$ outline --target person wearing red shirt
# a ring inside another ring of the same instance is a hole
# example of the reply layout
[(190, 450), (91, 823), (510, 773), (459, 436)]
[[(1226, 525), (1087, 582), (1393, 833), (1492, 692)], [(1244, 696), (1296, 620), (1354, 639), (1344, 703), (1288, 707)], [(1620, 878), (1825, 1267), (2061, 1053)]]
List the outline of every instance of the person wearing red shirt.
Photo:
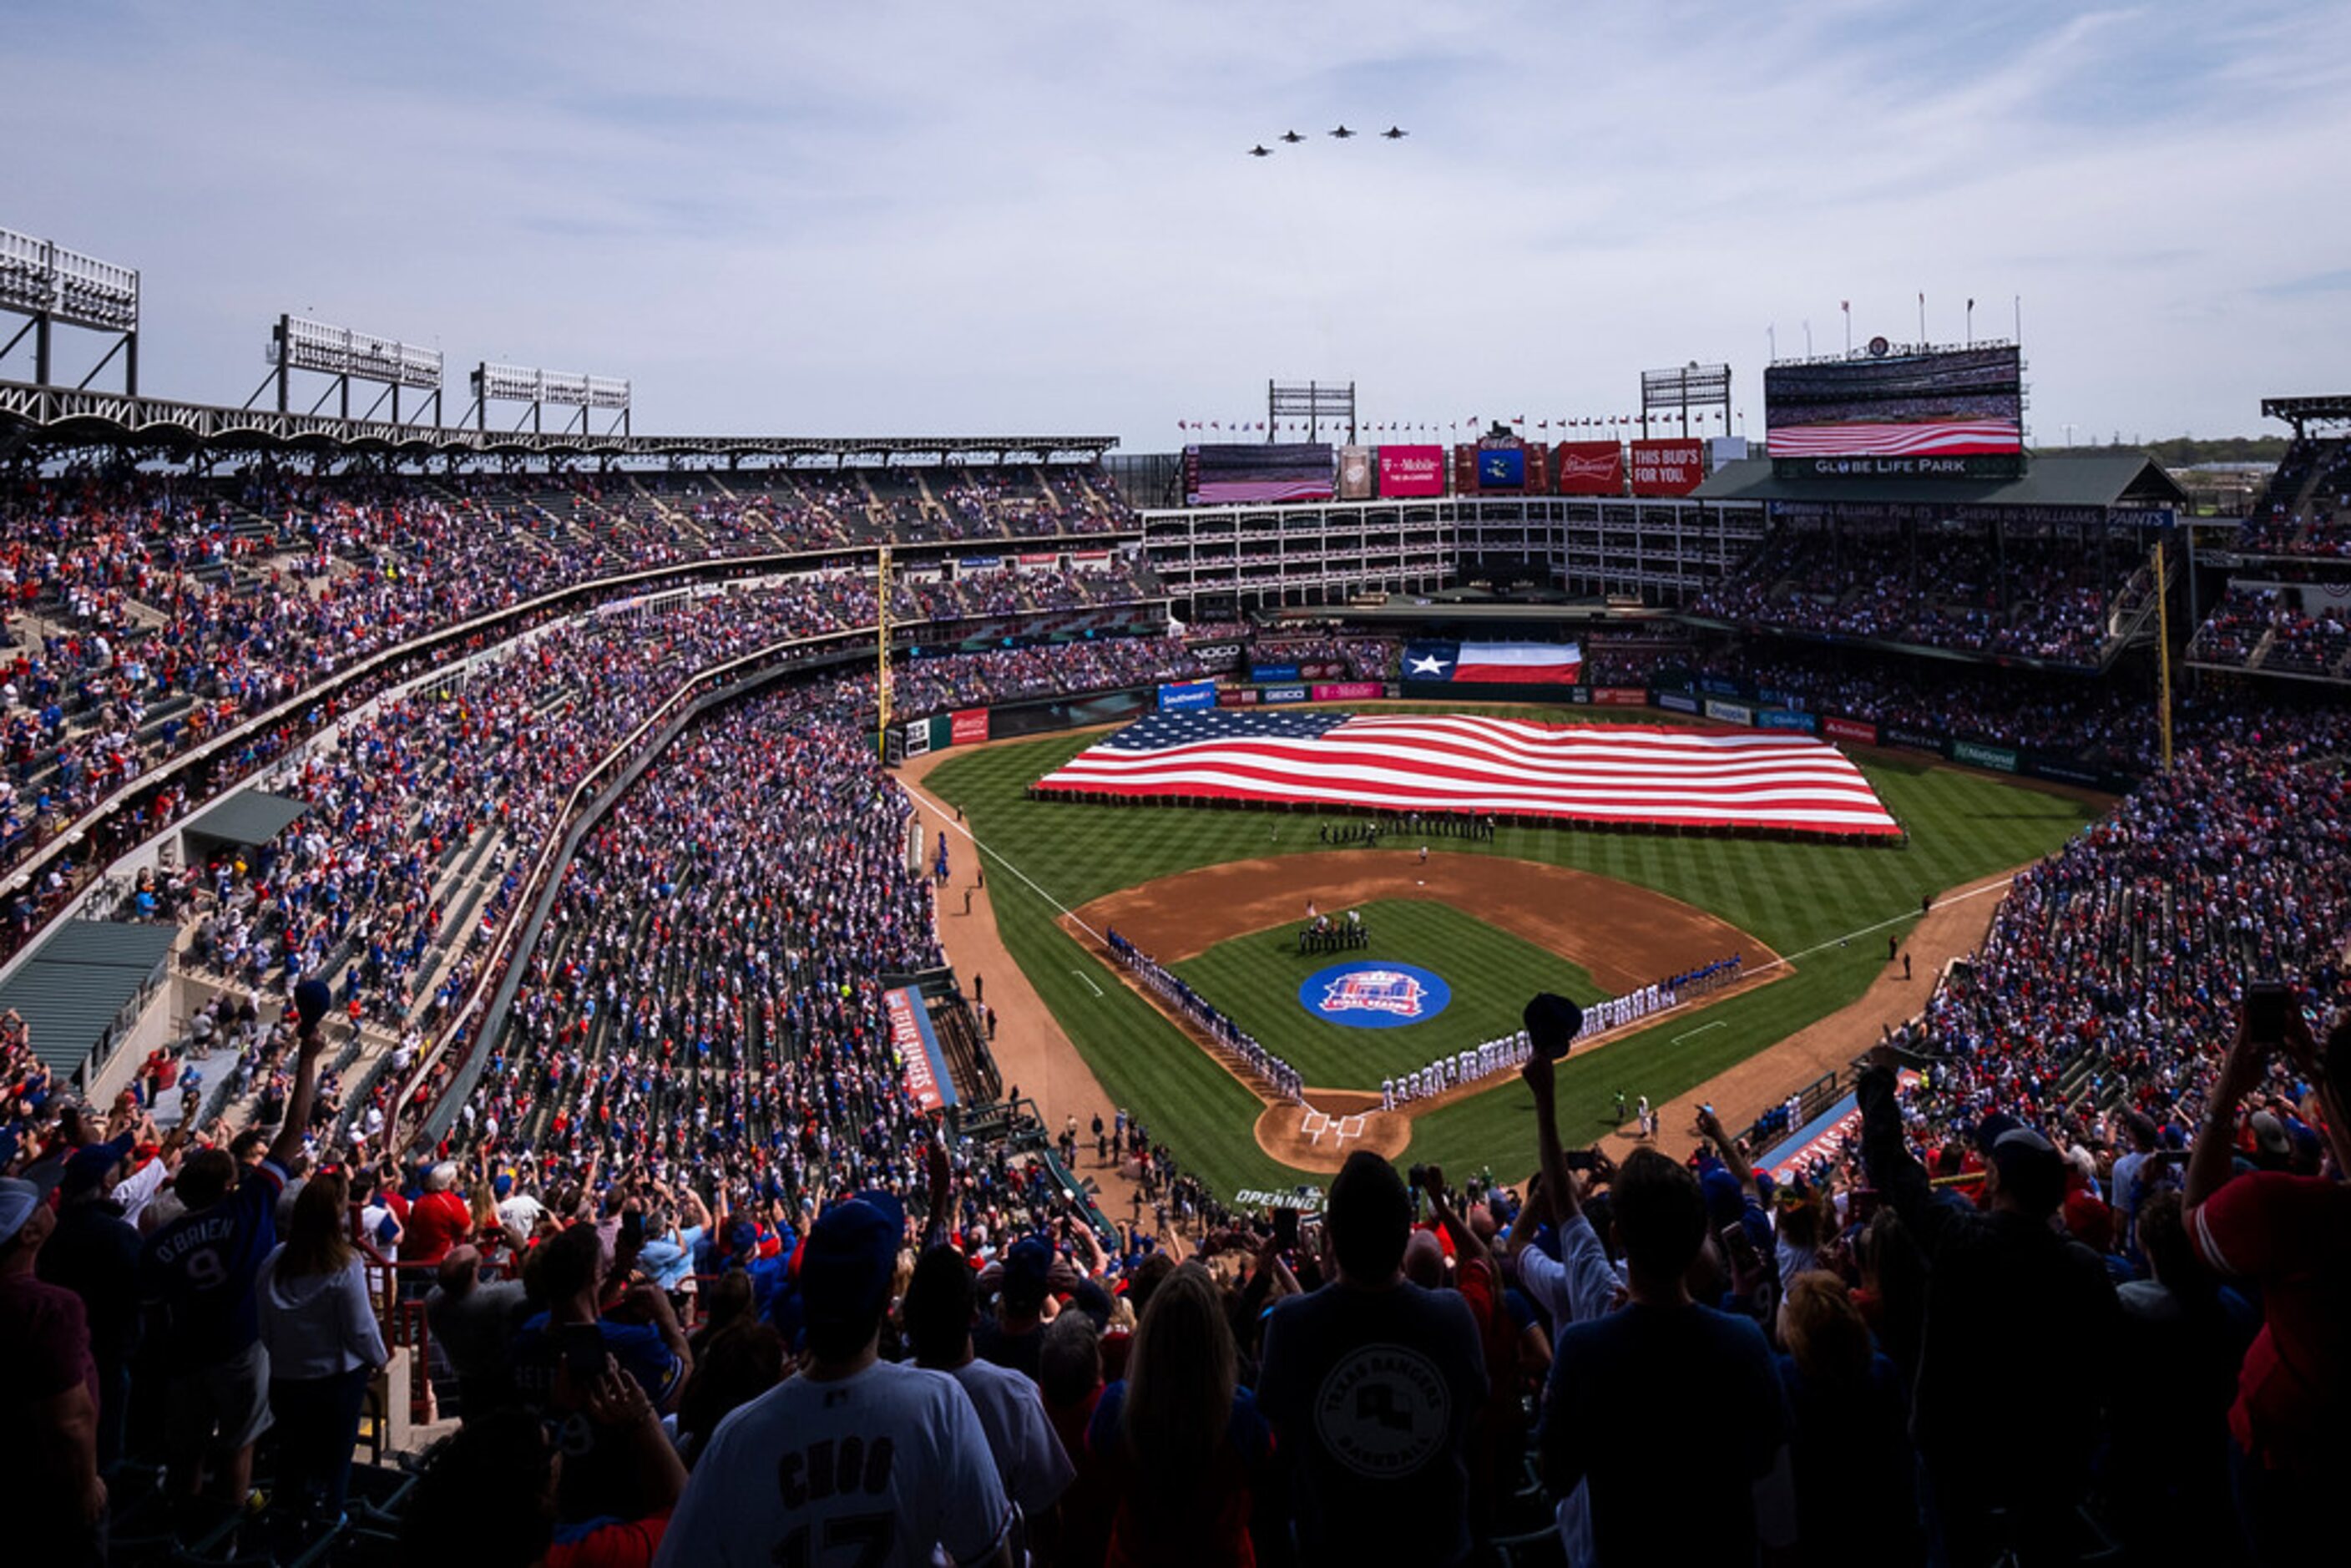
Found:
[[(2339, 1177), (2351, 1165), (2351, 1017), (2338, 1021), (2320, 1052), (2297, 1006), (2290, 1008), (2283, 1041), (2254, 1040), (2243, 1022), (2210, 1097), (2208, 1117), (2191, 1156), (2184, 1190), (2189, 1234), (2202, 1261), (2222, 1274), (2258, 1281), (2265, 1322), (2245, 1355), (2230, 1416), (2239, 1513), (2254, 1560), (2264, 1564), (2297, 1559), (2308, 1543), (2326, 1538), (2338, 1508), (2333, 1494), (2351, 1463), (2351, 1437), (2341, 1416), (2351, 1402), (2351, 1189)], [(2232, 1178), (2241, 1103), (2268, 1078), (2272, 1045), (2283, 1046), (2299, 1072), (2314, 1080), (2314, 1095), (2334, 1157), (2335, 1178), (2258, 1171)]]
[(424, 1194), (411, 1206), (399, 1249), (399, 1260), (404, 1264), (438, 1265), (452, 1247), (468, 1239), (474, 1223), (469, 1204), (455, 1189), (459, 1170), (454, 1161), (433, 1166), (424, 1177)]

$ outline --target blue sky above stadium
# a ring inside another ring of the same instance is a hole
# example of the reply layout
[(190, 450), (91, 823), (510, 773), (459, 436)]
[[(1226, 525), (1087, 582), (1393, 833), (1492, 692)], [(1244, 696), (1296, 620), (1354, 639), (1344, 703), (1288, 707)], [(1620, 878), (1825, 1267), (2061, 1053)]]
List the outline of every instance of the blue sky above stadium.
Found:
[[(1643, 368), (1729, 359), (1755, 435), (1768, 327), (1782, 355), (1841, 348), (1848, 298), (1856, 336), (1915, 337), (1921, 290), (1933, 339), (1958, 340), (1970, 295), (1978, 335), (2005, 334), (2021, 294), (2036, 439), (2255, 430), (2263, 393), (2338, 391), (2351, 324), (2351, 210), (2338, 150), (2351, 144), (2351, 7), (2325, 4), (1657, 4), (1629, 7), (1397, 0), (1325, 5), (604, 5), (16, 4), (0, 131), (16, 150), (0, 222), (143, 268), (152, 391), (235, 402), (259, 380), (265, 324), (282, 309), (440, 345), (455, 367), (483, 357), (635, 378), (642, 429), (1104, 430), (1145, 451), (1179, 444), (1176, 420), (1258, 417), (1267, 376), (1354, 378), (1374, 421), (1627, 413)], [(1403, 142), (1322, 136), (1339, 123), (1413, 131)]]

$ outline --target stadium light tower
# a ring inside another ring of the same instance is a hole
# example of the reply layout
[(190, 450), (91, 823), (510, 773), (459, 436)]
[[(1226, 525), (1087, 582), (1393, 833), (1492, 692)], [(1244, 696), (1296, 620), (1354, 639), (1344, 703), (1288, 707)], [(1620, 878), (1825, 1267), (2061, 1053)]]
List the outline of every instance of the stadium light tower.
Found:
[(403, 388), (427, 394), (433, 425), (441, 423), (443, 357), (439, 350), (282, 313), (272, 328), (266, 355), (273, 369), (245, 403), (246, 408), (275, 382), (277, 412), (289, 413), (291, 372), (298, 371), (327, 376), (330, 382), (308, 412), (315, 415), (331, 395), (339, 398), (340, 418), (351, 418), (351, 384), (354, 380), (379, 385), (383, 389), (360, 417), (370, 420), (389, 398), (392, 423), (403, 423), (399, 395)]
[(1641, 382), (1642, 406), (1640, 420), (1642, 436), (1648, 437), (1650, 415), (1679, 413), (1682, 436), (1690, 435), (1690, 410), (1719, 410), (1727, 434), (1732, 408), (1731, 371), (1728, 364), (1703, 365), (1694, 361), (1676, 369), (1643, 372)]
[(30, 333), (34, 340), (34, 382), (44, 387), (53, 385), (53, 328), (60, 324), (113, 335), (116, 341), (76, 386), (85, 390), (119, 353), (124, 357), (124, 394), (136, 397), (141, 273), (12, 230), (0, 229), (0, 310), (27, 319), (0, 349), (2, 361)]
[(1282, 419), (1305, 420), (1310, 441), (1321, 439), (1321, 423), (1345, 424), (1345, 444), (1353, 444), (1357, 433), (1355, 383), (1280, 382), (1270, 380), (1267, 429), (1269, 444), (1278, 442)]
[(487, 405), (494, 401), (528, 404), (528, 422), (534, 434), (543, 433), (543, 413), (548, 404), (578, 411), (566, 423), (563, 430), (594, 435), (590, 421), (590, 410), (611, 411), (617, 415), (611, 429), (604, 434), (630, 434), (632, 392), (630, 381), (573, 372), (551, 371), (483, 361), (470, 374), (474, 401), (467, 412), (481, 430), (486, 430)]

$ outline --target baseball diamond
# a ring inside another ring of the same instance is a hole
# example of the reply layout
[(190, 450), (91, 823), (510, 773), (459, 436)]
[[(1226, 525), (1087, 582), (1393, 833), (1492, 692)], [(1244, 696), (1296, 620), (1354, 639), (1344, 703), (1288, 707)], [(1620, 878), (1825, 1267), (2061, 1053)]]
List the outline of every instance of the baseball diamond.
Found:
[[(1532, 1148), (1511, 1094), (1488, 1092), (1501, 1078), (1452, 1083), (1401, 1111), (1382, 1111), (1382, 1082), (1517, 1030), (1516, 1013), (1548, 963), (1565, 971), (1552, 988), (1585, 1000), (1624, 995), (1719, 957), (1742, 955), (1739, 982), (1580, 1045), (1561, 1071), (1563, 1110), (1595, 1132), (1613, 1126), (1617, 1091), (1661, 1103), (1852, 1004), (1873, 986), (1890, 935), (1913, 931), (1923, 899), (1998, 874), (2059, 841), (2089, 815), (2095, 798), (1845, 745), (1843, 749), (1909, 836), (1898, 852), (1865, 843), (1614, 833), (1501, 822), (1490, 839), (1419, 839), (1393, 826), (1369, 836), (1312, 812), (1036, 800), (1027, 787), (1095, 742), (1095, 731), (990, 744), (910, 761), (904, 776), (972, 838), (985, 865), (998, 935), (1105, 1095), (1147, 1110), (1212, 1184), (1274, 1189), (1335, 1166), (1332, 1137), (1305, 1130), (1306, 1114), (1116, 974), (1098, 934), (1113, 929), (1165, 965), (1298, 1073), (1311, 1112), (1366, 1116), (1364, 1145), (1416, 1158), (1514, 1162)], [(1445, 1018), (1412, 1028), (1346, 1029), (1310, 1019), (1297, 1001), (1299, 984), (1326, 959), (1297, 955), (1295, 935), (1311, 902), (1322, 918), (1357, 910), (1375, 936), (1363, 960), (1403, 959), (1445, 976), (1454, 995)], [(1453, 704), (1447, 711), (1555, 718), (1558, 708)], [(1447, 923), (1442, 941), (1405, 948), (1406, 933), (1426, 923)], [(1315, 1032), (1355, 1042), (1353, 1058), (1323, 1056)], [(1886, 923), (1867, 939), (1852, 938), (1854, 910)], [(1426, 1051), (1405, 1042), (1450, 1026), (1458, 1035)], [(1367, 1060), (1364, 1042), (1393, 1040), (1404, 1049)], [(1585, 706), (1578, 723), (1610, 723), (1620, 715)], [(1669, 716), (1643, 709), (1627, 716), (1652, 726)], [(1357, 702), (1351, 712), (1415, 711)]]

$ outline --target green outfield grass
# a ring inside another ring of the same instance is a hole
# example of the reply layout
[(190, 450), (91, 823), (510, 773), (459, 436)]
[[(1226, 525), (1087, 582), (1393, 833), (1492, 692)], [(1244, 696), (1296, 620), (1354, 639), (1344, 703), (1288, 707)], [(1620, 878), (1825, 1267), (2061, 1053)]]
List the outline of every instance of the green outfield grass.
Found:
[[(1438, 851), (1510, 857), (1575, 867), (1677, 896), (1748, 931), (1795, 963), (1792, 976), (1700, 1011), (1677, 1014), (1588, 1058), (1572, 1057), (1560, 1077), (1562, 1120), (1571, 1129), (1605, 1126), (1615, 1089), (1663, 1102), (1858, 997), (1882, 966), (1886, 934), (1907, 935), (1925, 895), (2049, 853), (2093, 816), (2081, 801), (1928, 763), (1872, 758), (1863, 771), (1910, 834), (1906, 847), (1719, 839), (1504, 825), (1492, 841), (1436, 841)], [(1190, 1167), (1220, 1190), (1286, 1185), (1299, 1179), (1254, 1144), (1255, 1098), (1056, 925), (1055, 916), (1103, 894), (1195, 867), (1270, 854), (1399, 855), (1418, 847), (1397, 839), (1380, 851), (1319, 845), (1313, 813), (1086, 804), (1026, 799), (1025, 787), (1092, 742), (1092, 736), (1065, 735), (952, 757), (928, 776), (930, 789), (962, 810), (983, 851), (1002, 938), (1103, 1083)], [(1518, 1169), (1532, 1155), (1532, 1130), (1522, 1091), (1508, 1084), (1417, 1121), (1411, 1155), (1463, 1168)], [(1461, 710), (1587, 723), (1655, 716), (1467, 705)], [(1511, 978), (1502, 1002), (1514, 1010), (1536, 987)], [(1250, 998), (1217, 997), (1218, 1004), (1240, 1017)]]
[[(1437, 1058), (1517, 1030), (1527, 994), (1546, 989), (1588, 1003), (1601, 994), (1589, 974), (1577, 965), (1443, 904), (1407, 899), (1372, 902), (1361, 908), (1372, 942), (1364, 948), (1305, 956), (1296, 951), (1297, 921), (1227, 940), (1171, 967), (1276, 1055), (1290, 1062), (1311, 1086), (1377, 1090), (1383, 1078), (1422, 1068)], [(1299, 987), (1306, 977), (1333, 964), (1384, 958), (1419, 966), (1441, 976), (1452, 991), (1445, 1011), (1420, 1023), (1381, 1029), (1351, 1028), (1311, 1016), (1299, 1002)]]

